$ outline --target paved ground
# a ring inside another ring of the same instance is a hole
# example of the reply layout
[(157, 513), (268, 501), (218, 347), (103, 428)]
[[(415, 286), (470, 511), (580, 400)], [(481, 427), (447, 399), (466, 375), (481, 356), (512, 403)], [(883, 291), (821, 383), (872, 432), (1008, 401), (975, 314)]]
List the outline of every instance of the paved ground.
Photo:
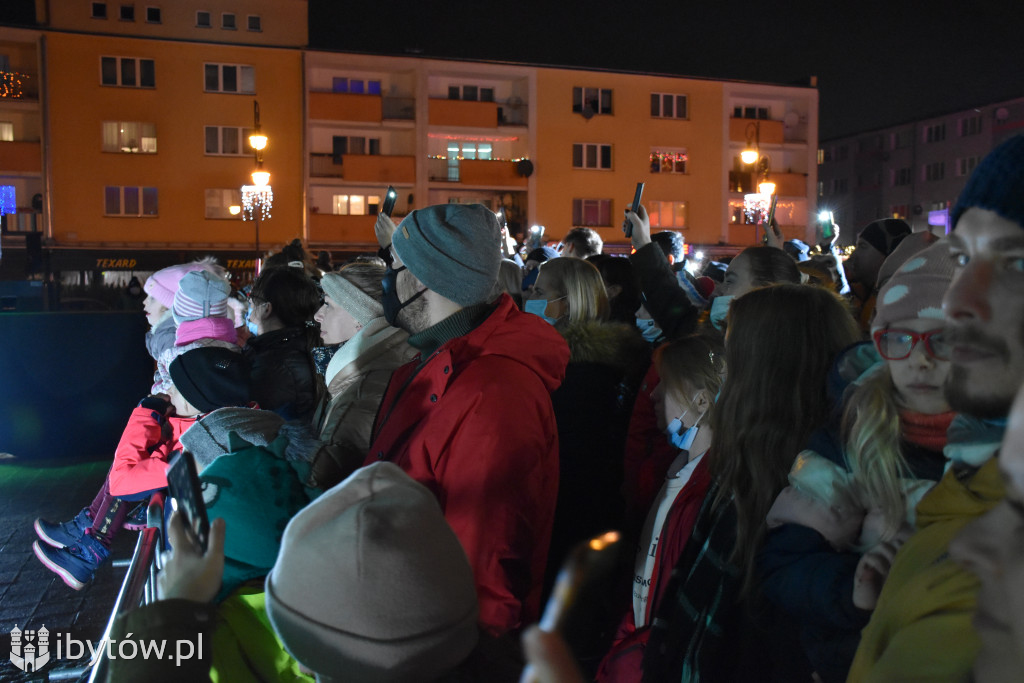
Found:
[[(40, 461), (0, 460), (0, 683), (19, 681), (46, 681), (49, 674), (73, 668), (79, 664), (73, 661), (51, 662), (36, 676), (21, 673), (10, 661), (10, 632), (16, 624), (20, 629), (45, 627), (50, 631), (51, 657), (55, 657), (54, 640), (57, 634), (82, 641), (98, 641), (104, 630), (126, 570), (106, 564), (99, 570), (93, 582), (80, 591), (74, 591), (35, 558), (31, 546), (36, 537), (32, 525), (36, 517), (57, 521), (66, 521), (91, 502), (102, 483), (110, 464), (110, 456), (101, 459), (83, 460), (50, 460)], [(131, 556), (138, 533), (123, 531), (115, 540), (112, 550), (113, 559), (126, 559)]]

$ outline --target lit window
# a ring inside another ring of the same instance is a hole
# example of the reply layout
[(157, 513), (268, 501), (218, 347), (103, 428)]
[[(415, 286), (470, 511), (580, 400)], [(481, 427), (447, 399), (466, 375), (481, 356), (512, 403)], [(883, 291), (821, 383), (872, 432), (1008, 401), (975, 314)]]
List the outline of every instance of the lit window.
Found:
[(5, 141), (9, 142), (14, 141), (13, 132), (13, 122), (8, 122), (0, 121), (0, 141)]
[(672, 229), (684, 229), (688, 228), (687, 219), (687, 203), (679, 201), (651, 201), (646, 203), (645, 207), (649, 212), (651, 228)]
[(688, 154), (686, 148), (657, 148), (651, 150), (649, 161), (651, 173), (668, 173), (683, 174), (687, 173)]
[(154, 123), (106, 121), (102, 123), (102, 152), (130, 153), (157, 153), (156, 127)]
[(333, 195), (332, 199), (333, 213), (337, 215), (377, 215), (381, 202), (381, 197), (378, 195)]
[(236, 220), (241, 218), (241, 211), (237, 214), (232, 214), (230, 210), (232, 206), (241, 206), (242, 202), (241, 193), (239, 189), (205, 189), (205, 218), (210, 219), (227, 219)]

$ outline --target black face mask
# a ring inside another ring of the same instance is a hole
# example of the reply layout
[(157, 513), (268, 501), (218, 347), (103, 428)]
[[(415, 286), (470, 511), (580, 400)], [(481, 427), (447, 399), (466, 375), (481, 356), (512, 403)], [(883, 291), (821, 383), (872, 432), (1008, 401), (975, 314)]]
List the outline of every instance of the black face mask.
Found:
[(424, 294), (427, 290), (423, 289), (408, 300), (404, 302), (400, 301), (397, 291), (397, 281), (398, 273), (408, 268), (404, 266), (394, 270), (389, 264), (382, 280), (382, 304), (385, 320), (392, 326), (396, 326), (397, 316), (402, 309)]

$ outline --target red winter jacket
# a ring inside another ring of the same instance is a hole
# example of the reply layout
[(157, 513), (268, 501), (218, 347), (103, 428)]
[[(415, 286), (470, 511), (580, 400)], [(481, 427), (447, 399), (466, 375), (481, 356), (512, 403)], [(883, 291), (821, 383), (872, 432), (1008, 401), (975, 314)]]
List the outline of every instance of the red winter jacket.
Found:
[(495, 636), (527, 625), (537, 618), (557, 495), (559, 467), (557, 429), (549, 393), (562, 383), (570, 353), (565, 340), (540, 317), (520, 312), (507, 294), (502, 295), (495, 310), (475, 329), (442, 345), (417, 372), (419, 357), (395, 370), (377, 416), (366, 465), (381, 459), (393, 462), (436, 494), (446, 519), (462, 544), (474, 572), (480, 606), (480, 625)]
[(164, 417), (160, 412), (140, 405), (133, 410), (116, 450), (113, 465), (108, 476), (111, 495), (124, 496), (167, 487), (166, 471), (171, 452), (182, 448), (178, 438), (196, 422), (196, 417)]
[(635, 623), (632, 601), (620, 624), (611, 648), (602, 661), (595, 680), (599, 683), (641, 683), (643, 653), (650, 635), (650, 625), (653, 621), (673, 570), (685, 548), (710, 485), (708, 454), (695, 467), (690, 478), (679, 492), (666, 517), (660, 535), (651, 582), (647, 606), (647, 625), (637, 630)]

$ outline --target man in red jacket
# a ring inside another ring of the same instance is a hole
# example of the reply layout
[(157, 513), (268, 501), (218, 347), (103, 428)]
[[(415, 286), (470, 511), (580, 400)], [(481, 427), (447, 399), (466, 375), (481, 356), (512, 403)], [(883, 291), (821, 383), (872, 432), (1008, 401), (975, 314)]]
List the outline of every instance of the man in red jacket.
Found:
[(396, 229), (383, 217), (377, 225), (391, 262), (383, 282), (383, 308), (388, 322), (410, 333), (409, 341), (421, 354), (394, 373), (376, 418), (367, 464), (380, 460), (392, 461), (436, 495), (473, 568), (480, 607), (480, 626), (494, 637), (524, 627), (537, 618), (558, 486), (558, 439), (550, 392), (562, 383), (570, 353), (562, 337), (539, 317), (521, 313), (507, 294), (498, 295), (497, 280), (500, 259), (499, 226), (494, 214), (482, 205), (447, 204), (412, 211)]

